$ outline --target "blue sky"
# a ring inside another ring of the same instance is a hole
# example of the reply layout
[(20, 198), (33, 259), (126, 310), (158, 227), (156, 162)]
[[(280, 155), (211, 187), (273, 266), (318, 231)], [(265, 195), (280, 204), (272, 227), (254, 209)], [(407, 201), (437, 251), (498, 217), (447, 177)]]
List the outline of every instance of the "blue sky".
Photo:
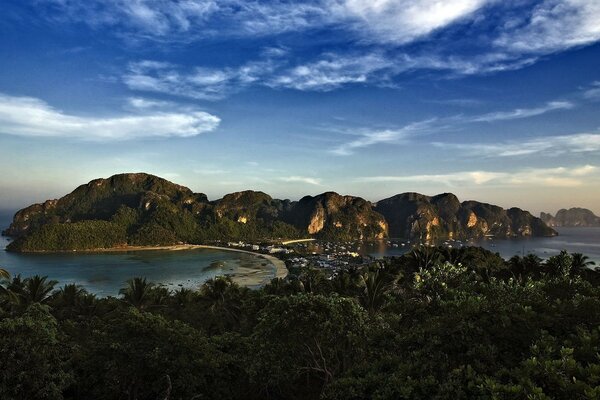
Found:
[(600, 212), (600, 3), (596, 0), (410, 0), (332, 0), (296, 1), (186, 0), (177, 1), (107, 0), (4, 0), (0, 24), (0, 149), (0, 209), (12, 209), (65, 194), (79, 184), (116, 173), (142, 171), (160, 175), (216, 199), (229, 192), (246, 189), (262, 190), (276, 197), (293, 199), (330, 190), (377, 200), (400, 192), (415, 191), (430, 194), (452, 191), (462, 199), (475, 199), (539, 212), (580, 205)]

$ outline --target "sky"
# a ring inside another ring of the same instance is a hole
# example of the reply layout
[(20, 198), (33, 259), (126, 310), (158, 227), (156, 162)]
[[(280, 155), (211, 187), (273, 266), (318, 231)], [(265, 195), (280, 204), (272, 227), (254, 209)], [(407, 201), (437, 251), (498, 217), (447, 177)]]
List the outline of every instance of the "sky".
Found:
[(297, 199), (331, 190), (375, 201), (410, 190), (430, 195), (452, 191), (462, 200), (473, 199), (508, 207), (517, 206), (536, 213), (577, 206), (589, 208), (600, 215), (600, 2), (596, 0), (332, 0), (289, 1), (215, 0), (2, 0), (0, 30), (0, 209), (13, 209), (60, 196), (93, 179), (125, 172), (145, 172), (155, 174), (217, 199), (230, 192), (248, 189), (261, 190), (279, 198)]

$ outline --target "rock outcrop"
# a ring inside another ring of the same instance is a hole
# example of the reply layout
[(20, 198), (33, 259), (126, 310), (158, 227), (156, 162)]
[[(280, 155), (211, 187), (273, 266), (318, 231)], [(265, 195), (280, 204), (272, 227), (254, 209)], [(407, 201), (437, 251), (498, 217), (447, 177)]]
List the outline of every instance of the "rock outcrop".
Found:
[(583, 208), (572, 208), (559, 210), (555, 216), (549, 213), (541, 212), (540, 217), (547, 225), (555, 227), (600, 227), (600, 217), (596, 216), (591, 210)]
[(466, 201), (461, 203), (456, 196), (450, 193), (446, 193), (431, 197), (416, 193), (404, 193), (379, 201), (376, 205), (375, 210), (384, 216), (389, 226), (389, 236), (427, 241), (439, 238), (460, 239), (480, 238), (486, 236), (505, 238), (520, 236), (553, 236), (557, 234), (554, 230), (545, 225), (540, 219), (533, 216), (528, 212), (517, 208), (506, 210), (500, 207), (475, 201)]

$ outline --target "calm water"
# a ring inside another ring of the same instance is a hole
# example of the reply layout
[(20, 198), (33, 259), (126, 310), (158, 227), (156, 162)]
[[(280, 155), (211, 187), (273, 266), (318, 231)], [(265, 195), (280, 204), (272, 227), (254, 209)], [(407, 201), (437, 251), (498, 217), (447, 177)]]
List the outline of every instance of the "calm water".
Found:
[[(59, 286), (68, 283), (77, 283), (91, 292), (102, 296), (117, 295), (119, 289), (125, 285), (126, 280), (136, 276), (143, 276), (153, 282), (162, 284), (169, 288), (176, 289), (180, 287), (196, 288), (208, 279), (218, 275), (230, 274), (242, 284), (251, 287), (259, 286), (271, 280), (275, 275), (274, 266), (264, 259), (250, 254), (215, 250), (159, 251), (146, 251), (122, 253), (72, 254), (16, 254), (3, 251), (8, 243), (8, 238), (0, 237), (0, 265), (13, 275), (20, 274), (25, 277), (37, 274), (59, 281)], [(6, 227), (8, 223), (4, 222), (0, 226)], [(257, 286), (256, 280), (261, 281)]]
[[(559, 233), (558, 237), (540, 238), (496, 239), (487, 239), (466, 243), (463, 245), (476, 245), (498, 253), (503, 257), (507, 259), (515, 255), (520, 255), (533, 253), (543, 258), (547, 258), (558, 253), (562, 250), (566, 250), (571, 253), (576, 252), (581, 253), (586, 255), (600, 266), (600, 228), (555, 228)], [(401, 255), (410, 250), (409, 246), (395, 248), (386, 246), (384, 242), (363, 249), (369, 254), (378, 257), (389, 255)], [(452, 242), (453, 247), (459, 246), (459, 244)]]

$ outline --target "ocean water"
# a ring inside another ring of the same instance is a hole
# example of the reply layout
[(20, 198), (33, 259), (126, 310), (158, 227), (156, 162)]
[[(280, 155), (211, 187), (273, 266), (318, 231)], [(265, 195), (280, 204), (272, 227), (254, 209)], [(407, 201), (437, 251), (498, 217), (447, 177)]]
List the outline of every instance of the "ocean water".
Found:
[[(560, 236), (552, 237), (520, 238), (510, 239), (484, 239), (462, 243), (464, 245), (480, 246), (489, 250), (500, 254), (503, 258), (507, 259), (515, 255), (535, 254), (544, 259), (557, 254), (564, 250), (573, 253), (577, 252), (586, 255), (600, 266), (600, 228), (564, 228), (555, 228)], [(368, 254), (377, 257), (401, 255), (410, 250), (410, 246), (389, 247), (384, 241), (365, 247), (363, 251)], [(459, 247), (461, 243), (453, 242), (448, 243), (455, 247)]]
[[(144, 277), (153, 282), (175, 290), (180, 287), (197, 288), (205, 281), (216, 276), (230, 274), (235, 280), (239, 278), (241, 283), (250, 287), (258, 287), (268, 282), (275, 277), (275, 267), (263, 258), (251, 254), (207, 249), (176, 251), (162, 251), (158, 250), (108, 253), (59, 253), (37, 254), (17, 254), (4, 251), (10, 239), (0, 236), (0, 266), (6, 269), (13, 275), (20, 274), (24, 277), (35, 275), (47, 276), (59, 282), (58, 287), (68, 283), (75, 283), (100, 296), (118, 295), (119, 289), (125, 286), (128, 279), (139, 276)], [(9, 225), (5, 220), (0, 226), (5, 227)]]

